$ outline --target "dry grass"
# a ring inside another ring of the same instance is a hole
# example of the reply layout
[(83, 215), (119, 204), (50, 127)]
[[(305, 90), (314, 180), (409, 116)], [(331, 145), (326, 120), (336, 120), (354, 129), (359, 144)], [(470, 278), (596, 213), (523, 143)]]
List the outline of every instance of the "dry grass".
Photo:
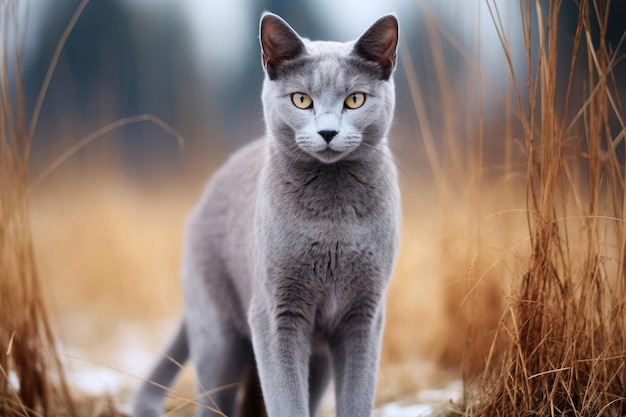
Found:
[[(434, 67), (439, 95), (435, 100), (426, 96), (413, 64), (410, 49), (404, 48), (400, 53), (420, 127), (419, 135), (432, 177), (432, 186), (426, 193), (433, 206), (425, 213), (416, 208), (424, 203), (413, 203), (411, 193), (405, 211), (424, 219), (405, 228), (406, 240), (414, 242), (411, 252), (401, 254), (398, 270), (390, 292), (390, 304), (394, 303), (396, 292), (419, 303), (421, 299), (415, 296), (424, 292), (431, 307), (429, 315), (414, 317), (412, 332), (418, 334), (433, 326), (437, 328), (434, 339), (428, 339), (431, 355), (442, 367), (469, 378), (481, 373), (485, 369), (490, 353), (494, 358), (501, 352), (498, 329), (512, 281), (519, 274), (530, 251), (526, 223), (524, 161), (518, 154), (520, 143), (510, 133), (500, 141), (499, 137), (486, 137), (486, 131), (498, 132), (502, 124), (500, 118), (509, 119), (516, 113), (506, 104), (505, 111), (489, 118), (482, 114), (482, 94), (495, 93), (478, 83), (485, 79), (478, 52), (465, 50), (439, 22), (425, 2), (419, 2), (424, 15), (428, 42), (426, 61)], [(467, 79), (457, 79), (451, 76), (450, 45), (465, 59)], [(405, 262), (424, 256), (432, 275), (424, 279), (424, 268), (404, 269)], [(394, 323), (392, 312), (388, 327), (405, 326), (396, 332), (406, 336), (384, 341), (394, 346), (406, 340), (409, 326)], [(430, 114), (438, 116), (442, 121), (431, 121)], [(431, 236), (431, 241), (424, 241), (424, 236)], [(490, 148), (503, 148), (500, 153)], [(434, 232), (424, 229), (427, 224)]]
[[(424, 147), (437, 188), (440, 246), (430, 258), (439, 265), (437, 274), (446, 287), (431, 295), (443, 298), (437, 312), (442, 331), (439, 335), (439, 362), (444, 366), (460, 368), (466, 381), (465, 400), (454, 413), (481, 416), (562, 415), (626, 415), (626, 342), (626, 289), (624, 285), (625, 233), (624, 111), (620, 103), (620, 90), (612, 68), (623, 58), (619, 48), (610, 51), (605, 40), (609, 1), (582, 1), (574, 39), (559, 39), (560, 2), (519, 1), (525, 47), (528, 77), (515, 74), (514, 58), (500, 12), (494, 2), (486, 2), (503, 45), (510, 72), (505, 107), (504, 152), (494, 167), (485, 156), (485, 119), (479, 94), (479, 104), (451, 89), (440, 37), (458, 49), (456, 41), (430, 16), (429, 40), (441, 94), (440, 111), (445, 117), (443, 148), (435, 145), (436, 139), (425, 113), (425, 102), (407, 49), (401, 55), (408, 75)], [(479, 90), (491, 82), (483, 77), (480, 62), (467, 62), (479, 75)], [(459, 135), (458, 113), (468, 116), (466, 135)], [(463, 106), (464, 99), (479, 109), (478, 114)], [(470, 75), (466, 85), (469, 92), (476, 81)], [(397, 277), (396, 282), (408, 282), (406, 277)], [(459, 50), (460, 55), (471, 56), (471, 52)], [(431, 12), (423, 5), (425, 15)]]
[[(468, 415), (479, 416), (565, 415), (569, 416), (626, 415), (625, 385), (626, 381), (626, 290), (624, 278), (625, 243), (624, 180), (623, 156), (616, 154), (623, 147), (624, 115), (612, 69), (618, 59), (617, 51), (609, 51), (604, 38), (609, 1), (582, 1), (570, 62), (559, 62), (557, 53), (562, 44), (558, 38), (561, 1), (550, 1), (547, 11), (539, 2), (521, 1), (520, 6), (529, 76), (521, 80), (510, 66), (527, 163), (526, 180), (527, 221), (530, 250), (523, 273), (515, 280), (500, 320), (498, 335), (488, 356), (483, 377), (469, 383), (464, 406)], [(575, 79), (577, 58), (586, 61), (587, 85), (584, 103), (578, 108), (570, 108), (572, 90), (580, 88)], [(497, 8), (490, 4), (493, 19), (503, 40), (506, 57), (510, 64), (512, 51), (508, 48)], [(591, 25), (599, 25), (599, 40), (593, 40)], [(570, 74), (564, 87), (557, 77), (565, 72)], [(537, 13), (537, 31), (533, 30), (532, 9)], [(527, 99), (522, 99), (522, 85), (527, 86)]]
[[(25, 27), (21, 12), (25, 2), (10, 0), (0, 3), (0, 138), (0, 293), (2, 297), (0, 309), (0, 415), (7, 417), (41, 415), (64, 417), (79, 415), (110, 417), (121, 415), (115, 410), (112, 398), (108, 396), (92, 397), (75, 394), (75, 402), (70, 394), (46, 309), (50, 301), (49, 291), (42, 291), (39, 269), (40, 265), (31, 230), (31, 191), (76, 152), (108, 132), (128, 124), (146, 121), (153, 123), (173, 135), (181, 148), (183, 144), (180, 135), (160, 119), (148, 114), (133, 116), (113, 122), (93, 132), (62, 153), (34, 182), (29, 182), (28, 171), (30, 152), (38, 117), (49, 83), (66, 40), (89, 0), (82, 0), (58, 43), (36, 102), (31, 119), (27, 123), (22, 75)], [(72, 254), (66, 253), (62, 260), (72, 259)], [(79, 284), (61, 280), (61, 284)]]
[[(0, 7), (1, 48), (0, 63), (0, 292), (2, 299), (0, 306), (0, 414), (4, 416), (27, 416), (35, 414), (48, 414), (52, 406), (52, 381), (56, 381), (55, 401), (59, 402), (73, 415), (73, 407), (54, 345), (54, 340), (43, 303), (30, 230), (28, 180), (27, 171), (31, 137), (27, 130), (22, 83), (22, 59), (20, 44), (23, 35), (18, 28), (17, 7), (15, 2), (4, 2)], [(14, 76), (14, 83), (8, 80)]]

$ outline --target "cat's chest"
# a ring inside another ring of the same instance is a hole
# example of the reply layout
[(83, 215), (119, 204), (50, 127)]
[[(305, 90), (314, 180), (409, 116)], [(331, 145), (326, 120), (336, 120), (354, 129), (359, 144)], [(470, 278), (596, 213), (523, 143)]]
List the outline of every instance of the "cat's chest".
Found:
[(368, 277), (384, 275), (392, 261), (398, 236), (397, 212), (392, 204), (386, 204), (386, 196), (369, 196), (369, 201), (363, 201), (365, 197), (354, 197), (348, 192), (340, 194), (329, 192), (325, 195), (319, 193), (308, 194), (308, 200), (314, 194), (318, 200), (309, 208), (306, 203), (284, 195), (257, 210), (257, 222), (255, 228), (255, 236), (261, 255), (269, 264), (298, 269), (297, 273), (317, 284), (342, 290), (346, 287), (360, 285), (354, 281), (356, 277)]
[(333, 290), (340, 290), (363, 284), (363, 280), (380, 274), (380, 265), (383, 260), (376, 256), (377, 244), (368, 239), (334, 240), (329, 239), (320, 241), (310, 240), (304, 245), (308, 247), (308, 251), (301, 253), (302, 259), (309, 269), (309, 277), (320, 286)]
[(331, 327), (355, 301), (364, 296), (377, 298), (381, 295), (387, 283), (386, 272), (388, 260), (376, 255), (377, 246), (368, 241), (352, 242), (331, 241), (323, 243), (313, 242), (309, 251), (298, 263), (306, 269), (301, 278), (308, 280), (310, 291), (318, 296), (316, 317), (317, 327), (323, 329)]
[(298, 219), (323, 222), (340, 225), (347, 223), (362, 221), (376, 213), (380, 206), (381, 192), (368, 185), (361, 184), (353, 185), (345, 182), (335, 181), (324, 181), (318, 180), (305, 186), (286, 184), (281, 191), (282, 203)]

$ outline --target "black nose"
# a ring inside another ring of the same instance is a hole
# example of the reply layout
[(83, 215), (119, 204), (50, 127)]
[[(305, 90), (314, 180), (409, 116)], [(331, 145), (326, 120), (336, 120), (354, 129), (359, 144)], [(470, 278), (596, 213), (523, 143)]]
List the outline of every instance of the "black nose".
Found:
[(330, 143), (335, 136), (336, 136), (338, 132), (333, 130), (325, 130), (321, 131), (318, 131), (318, 134), (322, 136), (326, 143)]

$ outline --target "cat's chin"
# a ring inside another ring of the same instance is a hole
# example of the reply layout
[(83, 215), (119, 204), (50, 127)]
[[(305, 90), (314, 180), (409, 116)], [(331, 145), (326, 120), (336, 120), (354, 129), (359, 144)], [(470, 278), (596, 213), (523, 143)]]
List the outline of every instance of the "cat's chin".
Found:
[(346, 157), (351, 151), (337, 151), (330, 148), (327, 148), (322, 150), (314, 152), (310, 152), (309, 154), (319, 161), (326, 164), (331, 164), (337, 162), (342, 159)]
[(298, 148), (313, 159), (326, 164), (331, 164), (344, 159), (353, 153), (359, 146), (333, 146), (333, 144), (316, 144), (316, 146), (312, 146), (307, 143), (303, 144), (298, 144)]

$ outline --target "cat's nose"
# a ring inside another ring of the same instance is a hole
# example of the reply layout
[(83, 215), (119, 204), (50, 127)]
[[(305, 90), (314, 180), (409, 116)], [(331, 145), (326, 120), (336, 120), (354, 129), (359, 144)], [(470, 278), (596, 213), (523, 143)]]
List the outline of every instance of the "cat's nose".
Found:
[(318, 133), (321, 137), (322, 136), (326, 143), (330, 143), (335, 136), (336, 136), (338, 132), (334, 130), (321, 130), (323, 131), (318, 131)]

